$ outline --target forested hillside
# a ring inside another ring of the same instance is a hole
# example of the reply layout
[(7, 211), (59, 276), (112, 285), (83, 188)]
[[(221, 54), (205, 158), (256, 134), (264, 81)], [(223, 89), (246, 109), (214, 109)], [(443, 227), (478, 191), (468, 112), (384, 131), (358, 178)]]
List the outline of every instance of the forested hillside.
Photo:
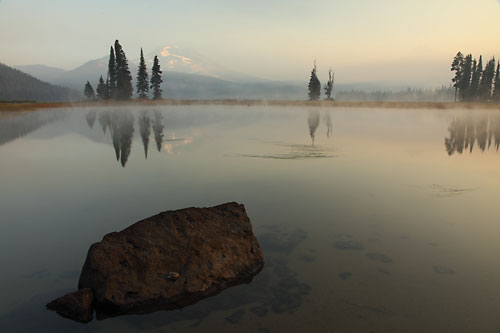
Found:
[(31, 100), (40, 102), (59, 101), (77, 100), (81, 99), (81, 94), (70, 89), (57, 86), (44, 82), (18, 70), (0, 63), (0, 101)]

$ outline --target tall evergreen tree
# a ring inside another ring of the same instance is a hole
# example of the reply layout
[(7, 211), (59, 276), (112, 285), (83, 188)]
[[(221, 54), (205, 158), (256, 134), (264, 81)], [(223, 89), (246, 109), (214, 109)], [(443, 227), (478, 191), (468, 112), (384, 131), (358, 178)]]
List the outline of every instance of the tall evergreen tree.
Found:
[(95, 99), (95, 94), (94, 90), (89, 81), (87, 81), (84, 88), (84, 95), (87, 99), (92, 100), (90, 99)]
[(156, 100), (161, 99), (162, 97), (161, 83), (163, 82), (162, 77), (162, 71), (160, 70), (160, 66), (159, 61), (157, 56), (155, 56), (153, 65), (152, 69), (151, 80), (151, 88), (153, 91), (153, 99)]
[(128, 65), (128, 61), (121, 45), (117, 39), (115, 42), (115, 49), (116, 71), (116, 92), (117, 90), (116, 98), (120, 100), (127, 100), (131, 98), (133, 93), (132, 83), (132, 79)]
[(107, 84), (108, 86), (108, 97), (111, 98), (116, 98), (116, 82), (117, 78), (116, 67), (115, 53), (113, 48), (111, 45), (110, 52), (108, 66)]
[(314, 62), (314, 67), (312, 71), (311, 70), (311, 75), (310, 80), (308, 86), (308, 92), (309, 100), (317, 100), (320, 98), (321, 92), (321, 84), (317, 76), (316, 62)]
[(326, 97), (324, 98), (327, 100), (334, 100), (332, 97), (334, 82), (334, 74), (333, 70), (330, 69), (329, 72), (329, 78), (324, 88)]
[(107, 78), (105, 84), (107, 89), (105, 97), (106, 101), (107, 100), (111, 98), (111, 93), (109, 81), (109, 78)]
[(497, 64), (496, 73), (494, 82), (495, 82), (493, 97), (493, 101), (496, 102), (500, 102), (500, 60)]
[(142, 99), (146, 99), (147, 98), (147, 94), (149, 90), (149, 83), (147, 70), (142, 48), (141, 47), (140, 63), (138, 69), (137, 80), (136, 85), (138, 97)]
[(494, 57), (487, 62), (487, 63), (484, 69), (481, 79), (479, 87), (479, 100), (486, 102), (491, 100), (492, 96), (492, 91), (493, 83), (495, 76), (495, 66), (496, 62)]
[(472, 72), (473, 62), (472, 55), (470, 54), (465, 57), (462, 68), (461, 73), (462, 71), (462, 75), (459, 86), (459, 94), (460, 100), (464, 101), (468, 101), (470, 97)]
[(457, 101), (458, 95), (458, 91), (461, 84), (463, 74), (464, 58), (463, 54), (460, 52), (458, 52), (453, 61), (451, 65), (451, 71), (455, 71), (455, 75), (452, 81), (454, 83), (453, 86), (455, 89), (455, 102)]
[(479, 61), (478, 63), (474, 58), (473, 66), (472, 75), (471, 85), (470, 100), (476, 100), (478, 99), (479, 89), (480, 82), (482, 74), (482, 56), (480, 56)]
[(99, 81), (98, 85), (96, 89), (97, 97), (98, 99), (103, 100), (108, 99), (108, 94), (109, 90), (108, 87), (104, 81), (102, 75), (99, 80)]

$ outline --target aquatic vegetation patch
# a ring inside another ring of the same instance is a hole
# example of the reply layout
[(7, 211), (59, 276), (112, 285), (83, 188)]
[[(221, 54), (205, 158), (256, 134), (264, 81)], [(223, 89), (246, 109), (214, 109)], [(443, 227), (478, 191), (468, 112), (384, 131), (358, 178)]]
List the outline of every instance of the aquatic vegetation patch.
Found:
[(302, 253), (298, 256), (301, 261), (308, 262), (310, 263), (315, 261), (316, 259), (316, 255), (309, 253)]
[(286, 230), (282, 229), (276, 229), (275, 227), (271, 227), (271, 231), (257, 236), (261, 248), (265, 253), (269, 251), (285, 253), (289, 253), (293, 251), (303, 240), (307, 238), (308, 234), (302, 229), (298, 228), (290, 232)]
[(392, 259), (389, 257), (383, 254), (379, 253), (367, 253), (366, 255), (370, 260), (382, 263), (388, 263), (392, 262)]
[(335, 241), (333, 245), (336, 249), (341, 250), (362, 250), (364, 249), (364, 245), (360, 242), (356, 240), (347, 239), (349, 240), (339, 240)]
[(378, 272), (385, 275), (391, 275), (391, 272), (383, 268), (378, 268), (377, 271)]
[(251, 312), (258, 317), (263, 317), (267, 315), (268, 313), (268, 308), (265, 306), (256, 306), (251, 308), (250, 311)]
[(339, 278), (343, 280), (346, 280), (352, 277), (352, 273), (350, 272), (343, 272), (338, 274)]
[(270, 159), (293, 160), (316, 159), (337, 157), (333, 148), (316, 145), (300, 144), (292, 144), (281, 142), (266, 142), (264, 141), (261, 143), (273, 145), (276, 151), (271, 153), (259, 154), (242, 153), (225, 155), (228, 157), (237, 157), (260, 158)]
[(457, 186), (449, 185), (432, 184), (430, 187), (433, 192), (432, 196), (439, 198), (453, 197), (456, 196), (468, 193), (476, 190), (476, 188), (466, 188)]
[(452, 269), (448, 267), (439, 265), (435, 265), (434, 267), (433, 265), (433, 271), (438, 274), (441, 274), (452, 275), (456, 274), (455, 270)]

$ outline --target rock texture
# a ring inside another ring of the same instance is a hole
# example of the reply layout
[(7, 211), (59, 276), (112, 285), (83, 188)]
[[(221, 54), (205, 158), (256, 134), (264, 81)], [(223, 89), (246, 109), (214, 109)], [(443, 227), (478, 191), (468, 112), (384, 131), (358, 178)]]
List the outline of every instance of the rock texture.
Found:
[(91, 289), (86, 288), (75, 292), (69, 293), (61, 297), (54, 300), (46, 305), (47, 309), (55, 311), (64, 317), (84, 323), (92, 322), (94, 310), (94, 297)]
[(102, 241), (91, 246), (80, 276), (78, 288), (82, 291), (87, 289), (92, 290), (97, 318), (101, 319), (111, 316), (132, 313), (146, 313), (162, 309), (173, 309), (188, 305), (208, 296), (213, 295), (230, 286), (250, 281), (262, 268), (265, 261), (243, 205), (235, 203), (227, 203), (211, 208), (191, 208), (164, 212), (138, 222), (123, 230), (105, 235)]

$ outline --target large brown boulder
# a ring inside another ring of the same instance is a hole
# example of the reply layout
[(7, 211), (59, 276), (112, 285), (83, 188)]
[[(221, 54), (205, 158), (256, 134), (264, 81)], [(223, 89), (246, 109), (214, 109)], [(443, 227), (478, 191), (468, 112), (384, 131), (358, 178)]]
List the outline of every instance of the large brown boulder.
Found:
[(182, 307), (217, 293), (230, 286), (250, 281), (262, 268), (264, 263), (263, 256), (258, 243), (252, 232), (252, 228), (244, 206), (236, 203), (228, 203), (210, 208), (191, 208), (164, 212), (138, 222), (123, 230), (105, 235), (102, 241), (94, 244), (90, 248), (80, 276), (78, 289), (90, 288), (93, 292), (95, 308), (98, 319), (121, 314), (134, 313), (145, 313), (163, 309), (172, 309)]

